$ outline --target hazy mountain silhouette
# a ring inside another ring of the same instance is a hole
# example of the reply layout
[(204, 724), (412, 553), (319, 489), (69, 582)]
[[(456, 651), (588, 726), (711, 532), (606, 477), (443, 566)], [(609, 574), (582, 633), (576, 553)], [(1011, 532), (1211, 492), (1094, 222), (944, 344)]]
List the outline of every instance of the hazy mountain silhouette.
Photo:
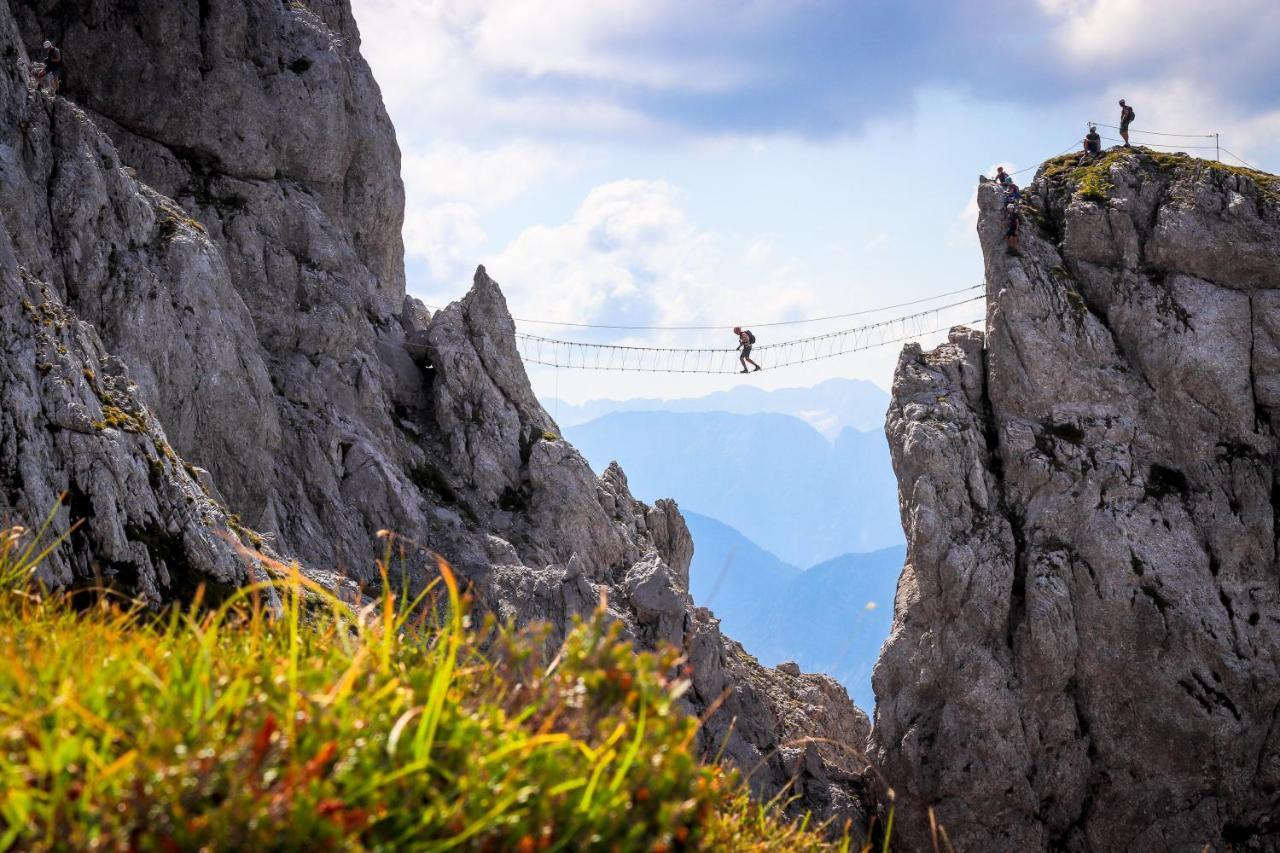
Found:
[(833, 440), (845, 427), (863, 431), (882, 429), (889, 398), (887, 393), (870, 381), (834, 378), (809, 387), (764, 390), (752, 385), (741, 385), (701, 397), (672, 399), (641, 398), (625, 400), (597, 399), (577, 405), (553, 399), (545, 401), (546, 407), (564, 430), (609, 414), (620, 411), (723, 412), (739, 414), (785, 414), (799, 418)]
[(768, 666), (793, 659), (806, 671), (829, 673), (847, 687), (858, 706), (870, 711), (874, 704), (869, 675), (891, 626), (895, 588), (905, 554), (905, 546), (899, 545), (869, 553), (846, 554), (803, 571), (759, 547), (740, 532), (715, 519), (687, 511), (683, 512), (692, 534), (696, 548), (690, 572), (690, 587), (696, 604), (709, 607), (721, 621), (722, 628)]
[(790, 564), (803, 567), (850, 552), (866, 552), (903, 542), (898, 514), (896, 482), (890, 465), (886, 440), (879, 428), (867, 433), (845, 428), (833, 443), (797, 417), (773, 414), (744, 415), (719, 412), (615, 412), (563, 431), (599, 472), (613, 459), (622, 464), (634, 493), (645, 500), (673, 496), (683, 510), (713, 517), (750, 536), (751, 540)]

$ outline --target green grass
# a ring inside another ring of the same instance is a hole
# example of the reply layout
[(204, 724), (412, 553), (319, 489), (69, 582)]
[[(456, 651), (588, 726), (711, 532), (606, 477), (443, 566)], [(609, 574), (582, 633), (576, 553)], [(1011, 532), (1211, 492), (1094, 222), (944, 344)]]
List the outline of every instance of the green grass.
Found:
[(1077, 185), (1077, 193), (1084, 200), (1107, 202), (1109, 192), (1113, 186), (1101, 170), (1093, 169), (1087, 169), (1080, 178)]
[(1280, 179), (1273, 175), (1246, 167), (1231, 165), (1217, 161), (1192, 157), (1184, 153), (1162, 152), (1139, 146), (1127, 149), (1119, 147), (1109, 149), (1090, 161), (1080, 164), (1079, 152), (1060, 156), (1046, 161), (1043, 167), (1042, 177), (1047, 180), (1065, 179), (1070, 187), (1083, 199), (1105, 203), (1112, 188), (1109, 178), (1111, 165), (1123, 159), (1136, 158), (1141, 165), (1151, 166), (1162, 172), (1206, 170), (1213, 173), (1243, 177), (1255, 183), (1262, 197), (1272, 202), (1280, 202)]
[(217, 607), (174, 608), (160, 616), (103, 592), (90, 600), (44, 591), (32, 580), (43, 536), (17, 529), (0, 534), (0, 849), (241, 849), (404, 848), (430, 850), (796, 850), (849, 849), (849, 842), (829, 846), (814, 829), (781, 821), (769, 807), (753, 803), (738, 773), (699, 762), (690, 750), (699, 722), (677, 712), (675, 702), (689, 687), (676, 650), (638, 654), (600, 614), (576, 626), (551, 661), (545, 655), (546, 633), (512, 633), (486, 620), (470, 626), (464, 597), (443, 561), (436, 582), (413, 602), (389, 592), (365, 607), (348, 606), (289, 567), (273, 565), (283, 612), (272, 617), (262, 585), (245, 588)]

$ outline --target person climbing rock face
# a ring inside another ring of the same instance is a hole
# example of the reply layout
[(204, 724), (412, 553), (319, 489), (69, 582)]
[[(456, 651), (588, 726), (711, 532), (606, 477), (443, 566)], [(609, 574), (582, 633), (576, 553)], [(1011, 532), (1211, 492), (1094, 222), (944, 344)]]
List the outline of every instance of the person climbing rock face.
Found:
[(42, 45), (45, 52), (44, 61), (44, 68), (40, 75), (40, 79), (42, 83), (47, 79), (51, 93), (57, 94), (63, 78), (63, 63), (61, 50), (50, 41), (46, 40)]
[(1121, 108), (1120, 123), (1119, 131), (1124, 143), (1124, 147), (1131, 147), (1129, 137), (1129, 125), (1136, 116), (1134, 109), (1126, 103), (1125, 99), (1120, 99), (1118, 103)]
[(1007, 222), (1005, 234), (1007, 249), (1008, 254), (1015, 255), (1020, 254), (1018, 237), (1019, 237), (1019, 216), (1016, 203), (1009, 203), (1006, 208)]
[(1005, 203), (1008, 205), (1015, 205), (1020, 202), (1021, 198), (1020, 188), (1010, 180), (1005, 186)]
[(750, 358), (753, 346), (755, 342), (755, 335), (749, 330), (744, 330), (739, 327), (734, 327), (733, 332), (738, 336), (739, 340), (737, 349), (741, 350), (740, 359), (743, 368), (740, 372), (744, 374), (750, 372), (747, 368), (748, 363), (754, 366), (755, 371), (761, 370), (760, 366)]
[(1006, 173), (1003, 166), (998, 166), (997, 169), (995, 179), (1001, 186), (1007, 186), (1013, 181), (1010, 175)]

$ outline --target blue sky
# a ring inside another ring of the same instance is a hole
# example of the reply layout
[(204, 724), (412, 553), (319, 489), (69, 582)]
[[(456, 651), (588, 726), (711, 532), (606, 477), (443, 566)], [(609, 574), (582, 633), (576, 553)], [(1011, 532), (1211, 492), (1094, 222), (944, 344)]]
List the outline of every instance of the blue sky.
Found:
[[(1280, 169), (1280, 3), (1238, 0), (1209, 4), (1172, 0), (1024, 0), (1020, 2), (772, 0), (544, 0), (352, 0), (367, 56), (382, 87), (403, 151), (407, 197), (406, 256), (410, 291), (432, 305), (462, 296), (478, 262), (502, 284), (515, 316), (619, 324), (724, 324), (803, 318), (899, 302), (980, 282), (982, 264), (973, 233), (975, 180), (998, 162), (1017, 170), (1061, 151), (1081, 136), (1087, 119), (1114, 123), (1118, 96), (1138, 106), (1137, 129), (1221, 134), (1225, 147), (1261, 168)], [(539, 393), (567, 398), (698, 395), (725, 387), (727, 378), (578, 373), (534, 367), (529, 371)], [(888, 387), (898, 345), (803, 367), (766, 371), (751, 379), (766, 387), (807, 385), (835, 375), (867, 378)], [(678, 346), (734, 344), (730, 334), (647, 333), (629, 338), (541, 326), (529, 330), (558, 337)], [(972, 320), (971, 307), (940, 318), (945, 322)]]

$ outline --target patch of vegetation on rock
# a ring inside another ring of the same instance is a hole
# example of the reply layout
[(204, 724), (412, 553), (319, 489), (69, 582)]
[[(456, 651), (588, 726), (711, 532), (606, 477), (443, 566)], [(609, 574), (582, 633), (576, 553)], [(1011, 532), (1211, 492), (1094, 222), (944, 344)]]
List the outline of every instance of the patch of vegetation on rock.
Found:
[(738, 773), (700, 762), (690, 750), (700, 722), (677, 711), (677, 702), (689, 687), (677, 649), (637, 654), (602, 613), (578, 623), (553, 659), (546, 659), (544, 633), (506, 631), (489, 619), (470, 627), (464, 593), (443, 560), (436, 580), (411, 601), (387, 588), (378, 601), (350, 606), (288, 566), (271, 565), (283, 609), (273, 618), (265, 583), (239, 589), (215, 608), (194, 604), (159, 617), (110, 596), (76, 608), (68, 597), (43, 591), (31, 580), (42, 558), (40, 539), (17, 528), (0, 534), (0, 846), (21, 848), (268, 849), (373, 848), (448, 849), (837, 850), (804, 823), (784, 823), (750, 798)]

